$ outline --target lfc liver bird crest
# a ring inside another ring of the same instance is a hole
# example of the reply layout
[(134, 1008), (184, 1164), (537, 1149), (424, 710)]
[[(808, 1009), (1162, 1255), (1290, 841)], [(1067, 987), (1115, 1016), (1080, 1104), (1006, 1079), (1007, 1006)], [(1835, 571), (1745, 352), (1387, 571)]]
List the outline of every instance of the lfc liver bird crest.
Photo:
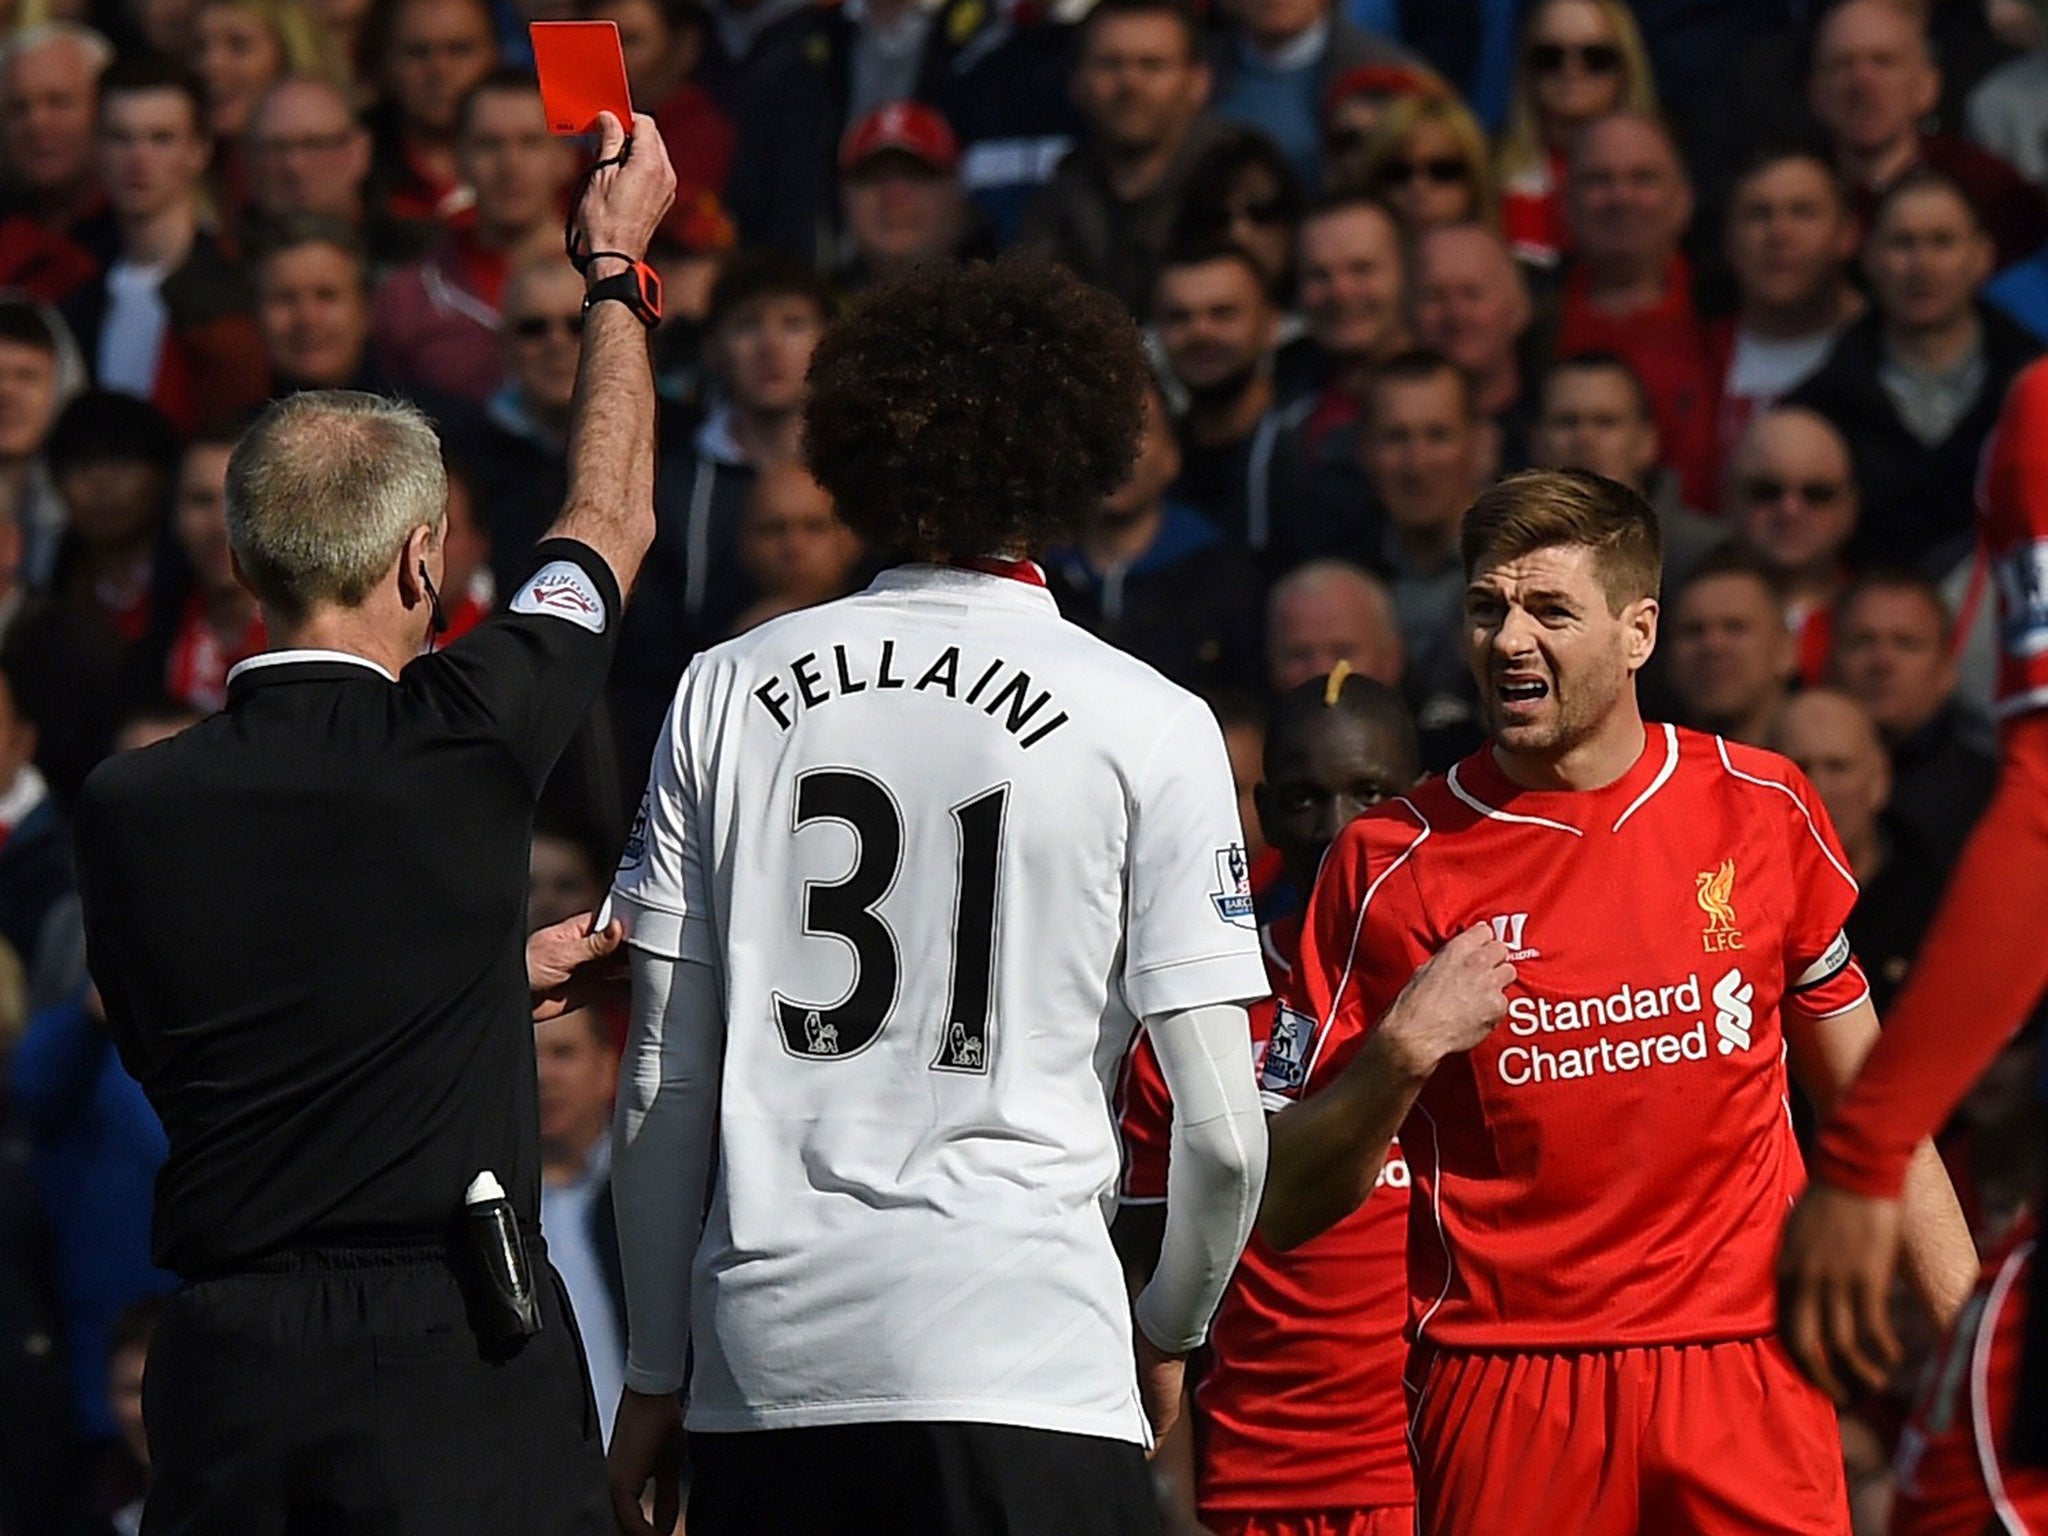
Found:
[(1725, 859), (1716, 870), (1699, 872), (1696, 877), (1696, 902), (1709, 919), (1703, 934), (1703, 948), (1710, 953), (1742, 948), (1742, 937), (1736, 926), (1736, 915), (1732, 905), (1735, 865), (1733, 859)]

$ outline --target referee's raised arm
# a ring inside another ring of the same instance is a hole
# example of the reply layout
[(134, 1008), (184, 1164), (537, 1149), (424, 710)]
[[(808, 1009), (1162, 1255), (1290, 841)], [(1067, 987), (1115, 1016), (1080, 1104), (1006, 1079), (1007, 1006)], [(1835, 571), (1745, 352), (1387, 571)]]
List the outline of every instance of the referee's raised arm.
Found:
[(635, 113), (630, 141), (615, 116), (600, 115), (601, 159), (572, 215), (587, 241), (585, 324), (570, 430), (568, 497), (548, 536), (579, 540), (597, 551), (608, 563), (623, 593), (630, 590), (654, 535), (655, 393), (646, 331), (657, 317), (631, 296), (644, 293), (642, 263), (649, 238), (672, 202), (676, 176), (652, 118)]

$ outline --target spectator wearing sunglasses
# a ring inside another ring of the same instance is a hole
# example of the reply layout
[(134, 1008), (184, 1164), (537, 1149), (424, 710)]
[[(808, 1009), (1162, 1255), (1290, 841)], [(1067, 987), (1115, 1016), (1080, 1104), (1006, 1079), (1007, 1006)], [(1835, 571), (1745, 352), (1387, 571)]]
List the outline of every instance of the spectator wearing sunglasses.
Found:
[[(498, 535), (485, 545), (489, 588), (512, 590), (531, 565), (530, 546), (547, 526), (567, 489), (567, 434), (583, 328), (583, 283), (560, 250), (522, 262), (505, 282), (501, 331), (498, 335), (504, 381), (481, 408), (430, 395), (427, 402), (443, 432), (448, 463), (468, 467), (451, 478), (451, 502), (457, 494), (456, 480)], [(466, 589), (450, 587), (443, 595), (452, 605)]]
[(1770, 569), (1785, 601), (1787, 625), (1797, 642), (1797, 673), (1802, 684), (1819, 684), (1825, 677), (1833, 639), (1836, 600), (1847, 583), (1846, 549), (1856, 526), (1859, 498), (1848, 446), (1827, 419), (1804, 407), (1780, 406), (1753, 418), (1739, 440), (1731, 464), (1725, 513), (1731, 526)]
[(1943, 172), (1964, 190), (1978, 208), (1996, 246), (1996, 268), (2021, 260), (2048, 239), (2048, 200), (2005, 160), (1957, 135), (1923, 132), (1923, 122), (1941, 97), (1942, 78), (1927, 37), (1925, 11), (1894, 0), (1845, 0), (1818, 23), (1808, 87), (1808, 105), (1828, 134), (1837, 165), (1849, 187), (1860, 222), (1869, 229), (1883, 194), (1913, 167), (1924, 165)]
[(1496, 224), (1498, 204), (1488, 145), (1479, 124), (1461, 102), (1447, 98), (1414, 97), (1394, 104), (1362, 158), (1366, 189), (1383, 200), (1398, 215), (1410, 240), (1434, 228), (1463, 223)]
[(1323, 141), (1321, 188), (1362, 188), (1366, 183), (1364, 155), (1392, 107), (1407, 99), (1431, 96), (1451, 97), (1455, 94), (1449, 84), (1423, 65), (1365, 65), (1340, 75), (1327, 90), (1322, 107)]
[(1860, 234), (1843, 185), (1829, 163), (1816, 151), (1803, 148), (1765, 148), (1736, 176), (1727, 208), (1722, 247), (1739, 295), (1739, 310), (1709, 327), (1710, 366), (1717, 394), (1714, 465), (1727, 464), (1748, 422), (1817, 372), (1841, 332), (1863, 312), (1864, 300), (1849, 278)]
[(1321, 107), (1329, 87), (1344, 74), (1363, 66), (1410, 66), (1416, 62), (1409, 53), (1384, 38), (1357, 27), (1332, 0), (1247, 0), (1230, 12), (1236, 20), (1214, 57), (1216, 116), (1258, 128), (1279, 146), (1307, 185), (1318, 182), (1321, 150)]
[(1956, 182), (1925, 165), (1910, 171), (1886, 191), (1865, 243), (1864, 264), (1873, 297), (1873, 310), (1843, 332), (1820, 371), (1786, 398), (1827, 416), (1849, 443), (1864, 501), (1851, 556), (1858, 564), (1876, 558), (1915, 565), (1937, 578), (1969, 555), (1974, 546), (1973, 517), (1981, 453), (2011, 381), (2042, 349), (2034, 339), (1977, 294), (1994, 261), (1994, 246), (1976, 206)]
[(1712, 460), (1714, 409), (1706, 335), (1693, 301), (1691, 269), (1680, 247), (1694, 207), (1692, 191), (1674, 141), (1659, 120), (1621, 111), (1590, 125), (1576, 141), (1569, 173), (1568, 206), (1574, 251), (1564, 271), (1558, 342), (1560, 352), (1607, 351), (1626, 358), (1650, 392), (1667, 461), (1679, 472), (1686, 497), (1694, 505), (1710, 505), (1708, 494), (1717, 479)]
[(1613, 111), (1653, 112), (1658, 108), (1655, 82), (1634, 16), (1620, 0), (1546, 0), (1533, 9), (1525, 31), (1499, 160), (1503, 226), (1518, 259), (1536, 266), (1555, 266), (1569, 239), (1562, 197), (1569, 157), (1582, 131)]
[[(1297, 281), (1297, 235), (1305, 204), (1300, 183), (1291, 165), (1270, 140), (1253, 129), (1230, 130), (1207, 151), (1194, 169), (1168, 249), (1177, 251), (1225, 241), (1241, 249), (1257, 265), (1272, 299), (1284, 310), (1293, 303)], [(1299, 330), (1298, 323), (1283, 323), (1283, 342)]]

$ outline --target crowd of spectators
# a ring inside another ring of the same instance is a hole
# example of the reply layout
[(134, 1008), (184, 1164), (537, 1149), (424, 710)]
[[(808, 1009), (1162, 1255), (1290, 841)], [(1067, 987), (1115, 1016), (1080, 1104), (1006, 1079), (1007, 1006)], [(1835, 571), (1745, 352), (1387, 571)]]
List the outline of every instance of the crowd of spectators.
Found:
[[(64, 809), (89, 768), (221, 708), (230, 667), (264, 647), (262, 615), (233, 572), (222, 509), (227, 454), (253, 411), (298, 388), (360, 388), (414, 399), (439, 425), (451, 470), (447, 599), (453, 639), (487, 615), (562, 500), (583, 285), (563, 253), (562, 213), (589, 147), (548, 133), (525, 23), (569, 15), (617, 22), (636, 103), (660, 124), (682, 186), (650, 256), (664, 275), (657, 539), (626, 616), (612, 691), (558, 771), (533, 851), (535, 924), (599, 901), (674, 683), (697, 648), (857, 586), (886, 552), (863, 550), (803, 467), (801, 420), (811, 349), (845, 303), (921, 263), (1051, 258), (1115, 295), (1146, 328), (1158, 376), (1130, 481), (1039, 557), (1063, 612), (1214, 701), (1249, 801), (1264, 699), (1342, 661), (1408, 699), (1431, 771), (1478, 744), (1476, 697), (1462, 659), (1461, 514), (1492, 477), (1524, 467), (1585, 467), (1636, 487), (1660, 513), (1667, 552), (1661, 642), (1645, 686), (1656, 715), (1787, 752), (1816, 782), (1865, 890), (1851, 927), (1883, 1006), (1906, 975), (1951, 861), (1991, 791), (1991, 594), (1973, 536), (1973, 477), (2006, 386), (2048, 343), (2048, 6), (2033, 0), (967, 0), (0, 0), (0, 1478), (1, 1534), (132, 1530), (146, 1463), (133, 1401), (154, 1297), (171, 1283), (148, 1263), (148, 1195), (163, 1136), (100, 1028), (71, 889)], [(616, 1022), (595, 1011), (554, 1021), (539, 1036), (549, 1249), (570, 1283), (605, 1409), (617, 1393), (622, 1305), (605, 1188)], [(2025, 1038), (1960, 1119), (1949, 1151), (1980, 1234), (1995, 1237), (2039, 1178)], [(1863, 1519), (1882, 1507), (1886, 1404), (1849, 1421)], [(1247, 817), (1261, 899), (1287, 896)], [(1020, 379), (994, 407), (1030, 413), (1034, 380)]]

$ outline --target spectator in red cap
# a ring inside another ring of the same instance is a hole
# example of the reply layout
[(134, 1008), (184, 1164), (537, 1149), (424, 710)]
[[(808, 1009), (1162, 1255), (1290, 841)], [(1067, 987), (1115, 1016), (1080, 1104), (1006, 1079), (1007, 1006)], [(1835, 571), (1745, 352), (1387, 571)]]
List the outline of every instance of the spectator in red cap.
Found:
[(967, 199), (959, 175), (960, 154), (952, 131), (938, 111), (917, 102), (901, 101), (876, 109), (851, 127), (840, 146), (841, 206), (849, 253), (838, 274), (840, 288), (849, 293), (887, 280), (922, 264), (994, 254), (989, 228)]

